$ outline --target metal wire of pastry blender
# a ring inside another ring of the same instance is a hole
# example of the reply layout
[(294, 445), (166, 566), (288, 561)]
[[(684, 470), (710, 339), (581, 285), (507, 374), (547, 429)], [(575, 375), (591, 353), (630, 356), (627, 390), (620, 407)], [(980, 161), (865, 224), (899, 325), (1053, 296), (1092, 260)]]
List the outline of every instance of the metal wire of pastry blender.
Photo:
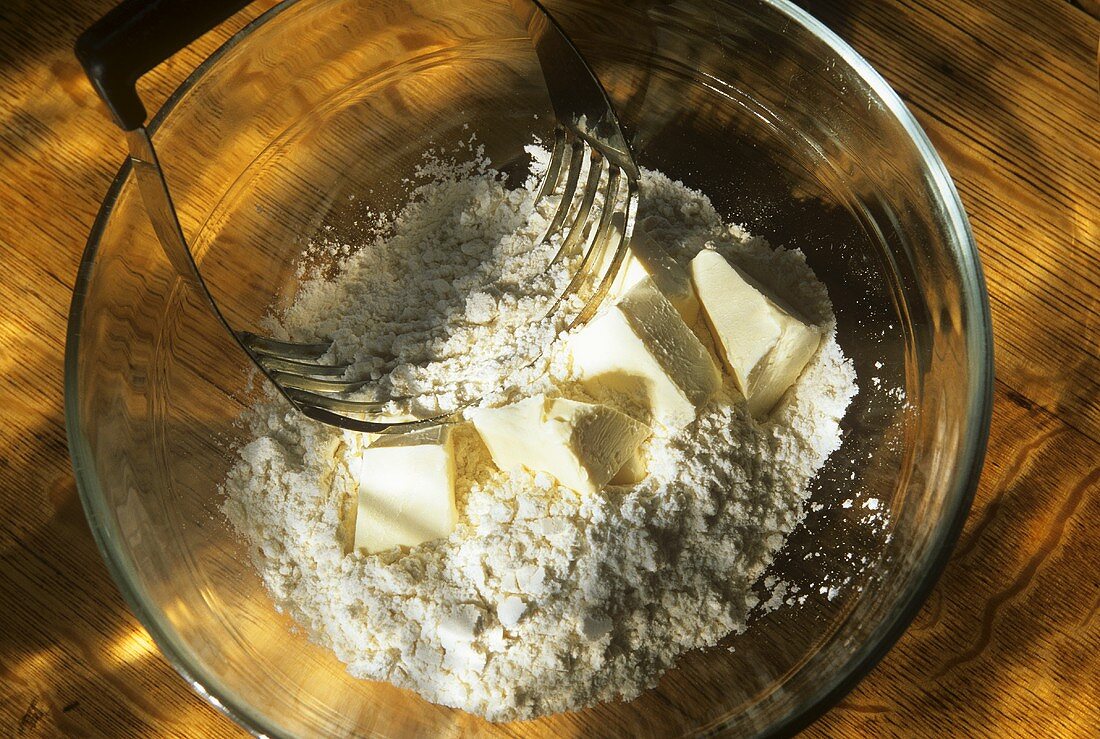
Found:
[[(578, 266), (567, 286), (546, 315), (550, 315), (571, 295), (588, 295), (569, 327), (580, 325), (592, 317), (606, 295), (624, 257), (634, 226), (638, 200), (637, 185), (639, 172), (630, 147), (602, 86), (560, 26), (537, 0), (512, 0), (512, 8), (526, 28), (538, 57), (557, 122), (551, 156), (535, 203), (557, 195), (559, 199), (542, 243), (561, 235), (561, 242), (551, 264), (579, 253)], [(137, 184), (157, 237), (172, 264), (185, 281), (200, 292), (257, 367), (298, 411), (317, 421), (358, 432), (391, 433), (448, 422), (457, 412), (426, 419), (394, 420), (383, 412), (389, 401), (410, 399), (386, 397), (380, 400), (352, 399), (346, 395), (368, 387), (372, 381), (345, 377), (351, 368), (349, 364), (327, 364), (322, 361), (332, 345), (328, 343), (305, 344), (283, 341), (233, 329), (222, 314), (201, 275), (181, 229), (162, 170), (144, 123), (144, 111), (131, 88), (120, 91), (132, 95), (141, 117), (128, 127), (124, 107), (115, 96), (126, 97), (112, 88), (96, 55), (104, 55), (101, 48), (81, 48), (83, 36), (77, 50), (92, 82), (125, 131)], [(602, 192), (602, 206), (593, 214), (596, 197)], [(126, 2), (115, 9), (121, 15), (132, 2)], [(119, 18), (113, 22), (134, 25), (131, 18)], [(221, 15), (227, 17), (234, 8), (222, 8)], [(144, 71), (156, 65), (146, 60)], [(187, 35), (175, 29), (166, 33)]]

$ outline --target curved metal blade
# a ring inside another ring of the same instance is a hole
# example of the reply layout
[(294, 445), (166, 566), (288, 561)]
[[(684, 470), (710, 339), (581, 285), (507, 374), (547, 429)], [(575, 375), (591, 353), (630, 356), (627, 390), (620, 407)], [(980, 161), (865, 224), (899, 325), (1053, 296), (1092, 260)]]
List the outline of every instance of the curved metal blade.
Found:
[(537, 0), (512, 0), (513, 10), (527, 29), (543, 71), (551, 103), (559, 123), (568, 127), (600, 151), (614, 164), (623, 170), (629, 178), (636, 180), (639, 173), (632, 151), (602, 86), (588, 65), (560, 26)]

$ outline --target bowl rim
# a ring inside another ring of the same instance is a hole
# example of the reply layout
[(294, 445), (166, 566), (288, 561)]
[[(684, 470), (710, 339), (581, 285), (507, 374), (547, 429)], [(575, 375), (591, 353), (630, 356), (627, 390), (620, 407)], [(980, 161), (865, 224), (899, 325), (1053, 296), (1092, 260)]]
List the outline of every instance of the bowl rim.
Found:
[(861, 54), (816, 18), (789, 0), (761, 0), (787, 15), (827, 44), (869, 84), (911, 139), (936, 187), (932, 193), (943, 207), (961, 270), (961, 290), (967, 303), (964, 320), (970, 386), (974, 387), (966, 413), (966, 427), (972, 432), (963, 436), (952, 496), (956, 507), (949, 520), (945, 514), (928, 547), (933, 554), (920, 580), (894, 607), (891, 616), (883, 621), (862, 646), (834, 676), (831, 685), (823, 686), (814, 696), (760, 735), (768, 737), (793, 736), (829, 711), (865, 677), (893, 647), (918, 614), (944, 570), (968, 516), (983, 467), (991, 423), (994, 375), (993, 334), (988, 294), (976, 244), (961, 198), (945, 165), (928, 136), (899, 95)]
[[(963, 436), (954, 488), (946, 498), (955, 509), (941, 519), (928, 548), (933, 554), (919, 580), (865, 642), (817, 692), (759, 735), (769, 737), (795, 735), (829, 710), (876, 666), (910, 625), (942, 574), (968, 515), (982, 469), (990, 428), (994, 380), (992, 326), (988, 295), (975, 241), (960, 196), (942, 160), (919, 123), (889, 83), (849, 44), (807, 12), (787, 0), (757, 0), (784, 15), (826, 44), (866, 82), (913, 142), (934, 185), (933, 194), (946, 216), (945, 222), (960, 266), (966, 309), (964, 319), (970, 385), (974, 388), (964, 419), (971, 432)], [(112, 522), (92, 464), (90, 444), (80, 433), (80, 410), (77, 396), (80, 326), (99, 242), (132, 168), (128, 159), (121, 166), (106, 193), (87, 240), (76, 277), (68, 319), (64, 369), (64, 405), (68, 444), (78, 493), (94, 539), (112, 577), (135, 616), (148, 633), (165, 659), (205, 701), (255, 735), (283, 735), (289, 733), (255, 710), (249, 702), (222, 684), (160, 615), (132, 573), (136, 571), (130, 558), (113, 543), (120, 537)], [(237, 31), (194, 69), (151, 119), (147, 127), (151, 135), (208, 70), (250, 34), (300, 1), (282, 0)], [(723, 732), (729, 725), (721, 723), (707, 734)]]

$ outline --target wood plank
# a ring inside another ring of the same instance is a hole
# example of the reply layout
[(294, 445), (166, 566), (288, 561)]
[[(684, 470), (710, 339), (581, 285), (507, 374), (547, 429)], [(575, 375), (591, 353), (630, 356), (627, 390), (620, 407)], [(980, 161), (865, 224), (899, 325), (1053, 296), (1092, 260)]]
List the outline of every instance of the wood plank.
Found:
[[(911, 629), (864, 682), (806, 733), (810, 735), (1083, 735), (1100, 723), (1098, 698), (1084, 689), (1100, 676), (1100, 585), (1095, 521), (1100, 513), (1100, 386), (1098, 321), (1100, 152), (1096, 62), (1100, 9), (1095, 0), (964, 0), (804, 0), (800, 3), (856, 46), (903, 95), (945, 159), (971, 217), (990, 287), (999, 376), (988, 461), (972, 514), (946, 573)], [(71, 287), (86, 235), (124, 150), (70, 52), (73, 38), (114, 0), (72, 4), (59, 0), (8, 0), (0, 13), (0, 171), (7, 186), (0, 189), (0, 283), (8, 300), (0, 301), (0, 399), (6, 412), (0, 428), (0, 705), (0, 734), (18, 736), (145, 735), (245, 736), (241, 730), (196, 695), (162, 658), (131, 614), (100, 559), (75, 493), (63, 434), (61, 362)], [(265, 0), (159, 69), (143, 84), (155, 106), (230, 33), (272, 3)]]
[[(112, 582), (93, 541), (75, 490), (65, 439), (61, 366), (67, 314), (76, 269), (92, 220), (124, 154), (121, 138), (100, 108), (71, 51), (76, 34), (115, 3), (110, 0), (79, 4), (17, 0), (0, 7), (0, 85), (5, 91), (0, 107), (0, 171), (7, 186), (0, 193), (0, 279), (6, 299), (0, 303), (0, 396), (5, 412), (0, 434), (0, 604), (0, 734), (7, 736), (110, 736), (187, 735), (218, 737), (243, 736), (244, 732), (198, 697), (161, 657)], [(254, 6), (149, 77), (156, 101), (177, 85), (191, 69), (246, 21), (272, 4), (269, 0)]]
[(1021, 394), (1051, 410), (1093, 439), (1100, 439), (1100, 324), (1100, 221), (1100, 104), (1097, 97), (1097, 44), (1100, 22), (1065, 2), (1010, 3), (929, 3), (912, 0), (878, 3), (857, 1), (805, 0), (800, 3), (849, 41), (887, 78), (911, 108), (948, 166), (967, 210), (983, 262), (992, 304), (998, 377)]
[(935, 591), (904, 636), (874, 671), (845, 699), (805, 733), (809, 737), (875, 736), (899, 731), (908, 736), (986, 735), (1015, 736), (1085, 736), (1100, 718), (1100, 696), (1088, 689), (1100, 675), (1100, 621), (1096, 618), (1100, 599), (1100, 543), (1093, 524), (1100, 513), (1100, 445), (998, 382), (992, 434), (984, 475), (970, 516), (953, 557)]

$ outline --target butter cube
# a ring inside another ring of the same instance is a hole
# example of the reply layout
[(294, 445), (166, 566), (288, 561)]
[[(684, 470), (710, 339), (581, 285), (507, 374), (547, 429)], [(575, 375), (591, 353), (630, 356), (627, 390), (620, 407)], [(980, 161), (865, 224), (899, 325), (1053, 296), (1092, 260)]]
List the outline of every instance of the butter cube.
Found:
[(721, 374), (708, 352), (651, 278), (646, 277), (631, 288), (618, 302), (599, 314), (570, 339), (574, 371), (586, 389), (600, 400), (639, 401), (652, 424), (667, 431), (676, 431), (694, 421), (698, 408), (714, 396), (721, 384)]
[(367, 553), (375, 553), (399, 546), (415, 546), (427, 541), (448, 536), (454, 528), (458, 519), (454, 496), (455, 472), (453, 443), (449, 427), (442, 426), (422, 431), (380, 436), (362, 452), (354, 546)]
[(821, 338), (821, 329), (803, 323), (762, 292), (758, 284), (714, 251), (704, 250), (691, 261), (691, 273), (705, 318), (722, 358), (748, 402), (749, 409), (754, 417), (760, 418), (769, 414), (780, 398), (797, 379), (818, 348)]
[(562, 484), (582, 493), (592, 494), (600, 490), (637, 452), (639, 444), (650, 436), (651, 430), (643, 424), (608, 406), (540, 395), (499, 408), (479, 408), (468, 412), (468, 416), (486, 444), (495, 463), (503, 470), (519, 468), (549, 473)]
[(687, 324), (692, 326), (699, 315), (699, 305), (688, 270), (674, 259), (668, 252), (642, 229), (638, 229), (634, 233), (628, 245), (627, 253), (607, 296), (613, 299), (621, 298), (635, 285), (647, 277), (651, 278), (657, 287), (673, 305)]
[(644, 480), (648, 473), (646, 466), (641, 454), (635, 454), (630, 457), (613, 477), (609, 481), (609, 485), (634, 485)]

